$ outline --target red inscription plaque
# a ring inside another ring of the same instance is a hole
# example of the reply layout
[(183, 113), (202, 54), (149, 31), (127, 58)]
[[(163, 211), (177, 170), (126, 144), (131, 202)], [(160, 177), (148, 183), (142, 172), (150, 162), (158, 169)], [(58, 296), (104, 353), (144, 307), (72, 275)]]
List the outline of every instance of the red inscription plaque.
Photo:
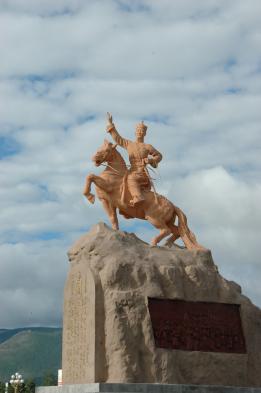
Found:
[(235, 304), (214, 303), (206, 302), (191, 302), (180, 300), (172, 300), (149, 298), (148, 303), (156, 347), (168, 349), (175, 349), (191, 351), (221, 352), (230, 353), (246, 353), (246, 346), (241, 323), (240, 312), (240, 306)]

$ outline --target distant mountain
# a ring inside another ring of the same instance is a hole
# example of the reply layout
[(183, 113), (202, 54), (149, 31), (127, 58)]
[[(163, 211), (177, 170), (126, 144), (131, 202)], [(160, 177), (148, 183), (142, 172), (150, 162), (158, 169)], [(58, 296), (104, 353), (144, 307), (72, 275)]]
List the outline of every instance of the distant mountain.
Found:
[(62, 328), (28, 327), (30, 328), (6, 329), (0, 329), (0, 381), (5, 382), (9, 380), (11, 375), (17, 371), (21, 373), (25, 379), (29, 378), (33, 378), (36, 382), (40, 383), (45, 374), (50, 373), (57, 375), (57, 371), (61, 366), (61, 352), (62, 332)]

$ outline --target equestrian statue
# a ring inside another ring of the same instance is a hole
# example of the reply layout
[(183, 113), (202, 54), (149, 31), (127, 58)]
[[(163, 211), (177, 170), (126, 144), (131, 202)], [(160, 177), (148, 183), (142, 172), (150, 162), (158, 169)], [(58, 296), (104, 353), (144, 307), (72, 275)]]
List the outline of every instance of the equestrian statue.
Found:
[[(94, 203), (95, 197), (91, 192), (91, 186), (93, 182), (96, 187), (96, 193), (109, 217), (113, 229), (118, 230), (119, 226), (118, 222), (117, 211), (127, 219), (136, 218), (149, 221), (155, 227), (161, 232), (151, 240), (151, 245), (155, 246), (164, 238), (169, 236), (166, 243), (170, 248), (178, 238), (181, 238), (184, 244), (187, 249), (205, 249), (197, 241), (195, 236), (188, 226), (186, 217), (182, 210), (176, 206), (165, 197), (157, 193), (150, 175), (148, 171), (148, 165), (156, 168), (162, 159), (162, 154), (151, 145), (144, 142), (147, 130), (147, 126), (142, 122), (136, 126), (136, 140), (132, 141), (124, 138), (119, 134), (113, 122), (112, 116), (108, 112), (107, 117), (108, 121), (107, 132), (111, 134), (115, 144), (110, 142), (105, 139), (103, 144), (98, 150), (92, 159), (96, 166), (105, 165), (105, 170), (98, 176), (91, 174), (87, 176), (83, 194), (85, 195), (89, 202)], [(128, 168), (123, 158), (117, 149), (118, 145), (128, 151), (130, 165)], [(177, 218), (177, 225), (175, 222)]]

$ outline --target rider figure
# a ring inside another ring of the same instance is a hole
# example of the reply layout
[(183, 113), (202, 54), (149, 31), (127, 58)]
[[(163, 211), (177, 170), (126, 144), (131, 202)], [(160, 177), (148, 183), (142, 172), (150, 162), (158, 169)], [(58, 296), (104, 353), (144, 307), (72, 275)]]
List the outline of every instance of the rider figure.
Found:
[(128, 179), (127, 179), (129, 191), (132, 198), (130, 202), (133, 207), (145, 200), (143, 193), (143, 191), (149, 191), (151, 188), (151, 182), (145, 165), (149, 164), (155, 168), (157, 167), (162, 158), (162, 156), (152, 145), (144, 143), (144, 138), (146, 134), (147, 126), (142, 122), (136, 126), (136, 141), (131, 141), (120, 136), (116, 129), (112, 120), (112, 116), (108, 113), (108, 121), (107, 132), (109, 132), (116, 143), (127, 150), (128, 154), (129, 154), (130, 168), (128, 172)]

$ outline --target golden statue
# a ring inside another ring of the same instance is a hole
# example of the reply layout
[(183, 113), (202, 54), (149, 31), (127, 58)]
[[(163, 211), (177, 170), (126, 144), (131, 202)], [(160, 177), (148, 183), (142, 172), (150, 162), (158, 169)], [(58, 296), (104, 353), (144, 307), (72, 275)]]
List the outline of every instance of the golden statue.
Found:
[[(116, 208), (126, 219), (137, 218), (149, 221), (155, 227), (160, 230), (160, 234), (152, 239), (151, 244), (155, 246), (164, 238), (171, 234), (166, 243), (170, 247), (176, 239), (181, 238), (188, 249), (205, 249), (197, 241), (195, 236), (188, 227), (186, 216), (181, 210), (165, 197), (156, 193), (155, 189), (147, 168), (148, 164), (156, 169), (163, 156), (152, 145), (144, 143), (147, 127), (143, 122), (139, 123), (136, 128), (136, 141), (131, 141), (120, 136), (113, 122), (112, 117), (108, 112), (108, 119), (107, 132), (110, 133), (116, 144), (111, 143), (105, 139), (104, 143), (94, 156), (93, 161), (97, 167), (105, 163), (106, 169), (98, 176), (91, 174), (87, 176), (83, 194), (86, 196), (89, 202), (94, 203), (95, 197), (91, 192), (91, 184), (94, 183), (96, 187), (96, 193), (109, 217), (114, 230), (119, 230)], [(117, 149), (118, 145), (126, 149), (129, 155), (130, 166), (128, 169), (123, 158)], [(176, 216), (179, 222), (175, 225)]]

